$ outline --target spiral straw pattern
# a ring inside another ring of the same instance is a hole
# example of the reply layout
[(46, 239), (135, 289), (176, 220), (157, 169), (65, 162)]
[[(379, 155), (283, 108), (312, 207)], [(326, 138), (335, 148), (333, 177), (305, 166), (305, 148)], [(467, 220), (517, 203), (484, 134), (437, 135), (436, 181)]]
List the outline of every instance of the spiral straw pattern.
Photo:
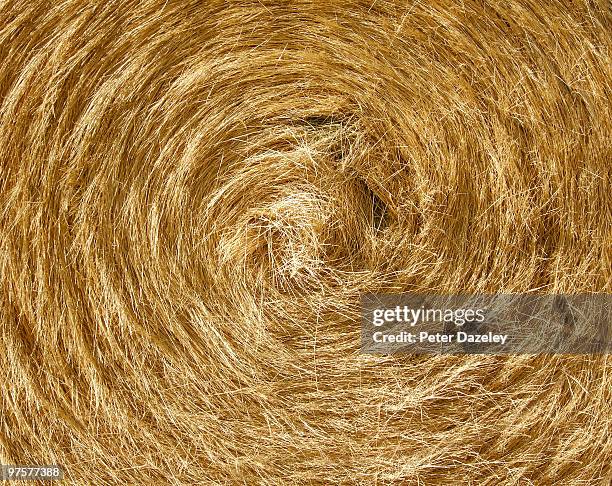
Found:
[(376, 484), (381, 485), (610, 484), (612, 477), (612, 378), (608, 356), (367, 356), (359, 353), (359, 296), (365, 292), (612, 292), (612, 7), (609, 1), (461, 1), (403, 2), (116, 0), (1, 0), (0, 5), (0, 281), (0, 463), (62, 463), (70, 484)]

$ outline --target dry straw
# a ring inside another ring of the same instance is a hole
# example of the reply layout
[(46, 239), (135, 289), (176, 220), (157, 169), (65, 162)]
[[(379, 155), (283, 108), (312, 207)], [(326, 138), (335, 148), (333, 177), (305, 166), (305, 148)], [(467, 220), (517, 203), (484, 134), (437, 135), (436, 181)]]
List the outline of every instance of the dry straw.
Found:
[(451, 485), (460, 484), (608, 485), (612, 479), (612, 376), (608, 357), (586, 356), (408, 356), (380, 357), (359, 355), (358, 303), (361, 292), (612, 292), (612, 5), (606, 0), (288, 2), (1, 0), (0, 11), (0, 463), (61, 463), (73, 484)]

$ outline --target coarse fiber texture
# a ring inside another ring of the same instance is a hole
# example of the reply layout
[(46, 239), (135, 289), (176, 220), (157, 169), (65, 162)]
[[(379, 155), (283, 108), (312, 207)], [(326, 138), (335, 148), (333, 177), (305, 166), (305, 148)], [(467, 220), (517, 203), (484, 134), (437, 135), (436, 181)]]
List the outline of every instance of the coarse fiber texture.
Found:
[(612, 372), (608, 356), (373, 356), (360, 354), (359, 296), (366, 292), (473, 293), (612, 293), (612, 7), (610, 1), (528, 0), (336, 1), (0, 0), (0, 463), (64, 465), (69, 484), (88, 485), (462, 485), (609, 485), (612, 481)]

